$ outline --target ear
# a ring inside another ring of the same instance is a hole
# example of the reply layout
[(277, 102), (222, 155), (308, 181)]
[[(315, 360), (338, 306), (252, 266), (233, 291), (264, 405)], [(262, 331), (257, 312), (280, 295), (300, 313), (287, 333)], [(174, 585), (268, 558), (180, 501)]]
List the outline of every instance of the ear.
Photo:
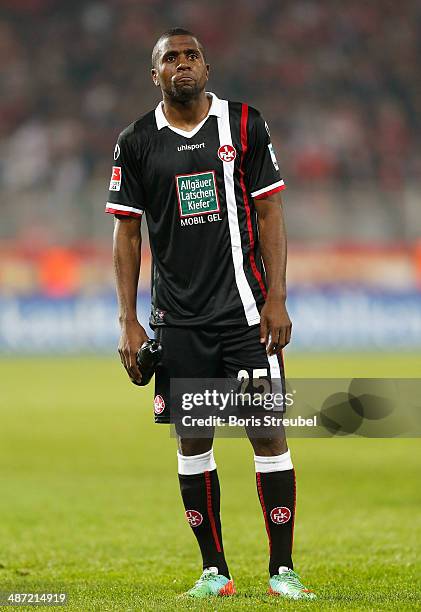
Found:
[(154, 68), (152, 68), (151, 71), (151, 75), (153, 82), (156, 87), (159, 87), (159, 82), (157, 70)]
[(206, 64), (206, 80), (210, 79), (209, 78), (210, 66), (209, 64)]

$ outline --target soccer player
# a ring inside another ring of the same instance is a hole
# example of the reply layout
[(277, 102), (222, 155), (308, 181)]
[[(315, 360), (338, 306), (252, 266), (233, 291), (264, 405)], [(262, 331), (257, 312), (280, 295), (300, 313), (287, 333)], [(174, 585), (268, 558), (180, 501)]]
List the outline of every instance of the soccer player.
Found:
[[(106, 212), (115, 214), (114, 259), (121, 331), (119, 354), (131, 381), (141, 382), (135, 354), (148, 336), (137, 318), (136, 303), (140, 264), (142, 215), (146, 216), (153, 259), (151, 317), (149, 322), (165, 351), (156, 372), (154, 410), (156, 423), (170, 422), (170, 378), (235, 378), (240, 371), (265, 373), (269, 379), (284, 378), (281, 350), (290, 340), (291, 324), (285, 305), (286, 241), (280, 193), (284, 187), (267, 126), (259, 112), (246, 104), (223, 100), (205, 90), (209, 71), (202, 45), (192, 33), (177, 27), (162, 34), (152, 52), (152, 81), (162, 91), (162, 100), (155, 109), (138, 119), (121, 133), (116, 144)], [(198, 598), (236, 593), (224, 553), (220, 516), (220, 491), (212, 438), (183, 437), (178, 438), (178, 468), (180, 489), (188, 521), (198, 541), (203, 559), (203, 573), (187, 594)], [(304, 587), (293, 568), (292, 553), (295, 506), (295, 475), (283, 428), (270, 438), (249, 437), (254, 450), (257, 489), (269, 541), (269, 593), (292, 599), (310, 599), (316, 596)]]

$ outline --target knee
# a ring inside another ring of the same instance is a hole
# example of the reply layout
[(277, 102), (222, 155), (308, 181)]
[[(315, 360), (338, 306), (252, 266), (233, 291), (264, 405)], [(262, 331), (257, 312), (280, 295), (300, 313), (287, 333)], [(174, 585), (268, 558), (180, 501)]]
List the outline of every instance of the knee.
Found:
[(178, 442), (178, 446), (180, 454), (185, 456), (189, 456), (198, 455), (206, 452), (211, 449), (213, 444), (213, 440), (211, 439), (200, 438), (194, 439), (179, 438)]
[(260, 456), (277, 456), (286, 453), (288, 450), (287, 442), (285, 438), (279, 439), (260, 439), (256, 438), (251, 440), (255, 455)]

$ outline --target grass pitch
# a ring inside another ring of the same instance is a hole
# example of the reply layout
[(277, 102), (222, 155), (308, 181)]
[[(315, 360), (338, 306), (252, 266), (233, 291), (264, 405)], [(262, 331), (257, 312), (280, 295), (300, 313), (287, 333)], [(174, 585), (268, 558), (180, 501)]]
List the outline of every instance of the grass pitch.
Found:
[[(226, 554), (239, 594), (235, 598), (206, 602), (186, 601), (176, 597), (196, 581), (201, 569), (198, 549), (183, 514), (176, 473), (175, 443), (165, 426), (153, 426), (151, 406), (152, 388), (141, 390), (129, 384), (116, 358), (65, 358), (1, 361), (0, 430), (0, 590), (68, 592), (69, 602), (64, 610), (100, 611), (157, 610), (268, 610), (274, 608), (325, 610), (420, 610), (420, 562), (416, 555), (421, 533), (419, 476), (421, 465), (419, 440), (322, 439), (292, 439), (290, 444), (297, 473), (298, 491), (295, 548), (295, 566), (307, 585), (317, 591), (317, 602), (287, 602), (267, 597), (267, 539), (255, 488), (253, 457), (248, 441), (237, 439), (217, 439), (215, 449), (222, 489), (222, 514)], [(289, 376), (420, 376), (421, 356), (290, 356), (286, 362)]]

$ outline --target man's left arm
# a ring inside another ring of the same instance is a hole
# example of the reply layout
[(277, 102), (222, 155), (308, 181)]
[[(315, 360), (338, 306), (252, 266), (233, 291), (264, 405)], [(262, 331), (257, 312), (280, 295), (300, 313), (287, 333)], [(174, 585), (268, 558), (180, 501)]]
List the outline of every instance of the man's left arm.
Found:
[(292, 324), (287, 311), (285, 302), (286, 298), (286, 276), (287, 244), (286, 233), (281, 196), (279, 192), (270, 195), (266, 198), (260, 198), (255, 202), (258, 222), (259, 236), (262, 257), (266, 272), (268, 291), (266, 301), (261, 312), (260, 334), (261, 342), (266, 344), (268, 355), (280, 353), (283, 347), (290, 343)]

